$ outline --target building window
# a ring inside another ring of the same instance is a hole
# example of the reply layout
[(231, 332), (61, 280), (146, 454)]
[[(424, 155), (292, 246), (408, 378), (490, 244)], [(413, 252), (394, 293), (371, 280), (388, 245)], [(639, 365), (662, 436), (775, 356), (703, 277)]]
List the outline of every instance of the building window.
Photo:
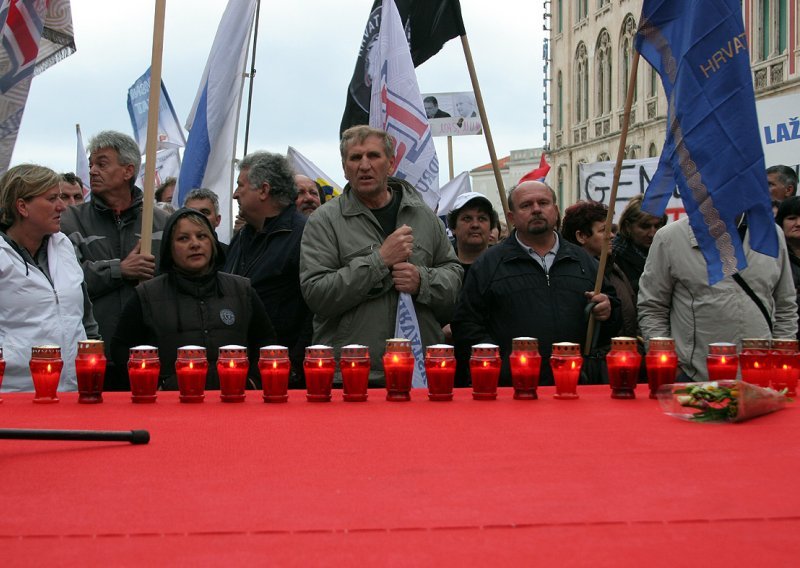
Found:
[(610, 0), (598, 0), (598, 9), (600, 9), (609, 4), (610, 4)]
[(564, 203), (564, 196), (563, 198), (564, 192), (564, 167), (559, 167), (557, 177), (557, 191), (558, 203)]
[(559, 131), (563, 130), (563, 84), (562, 73), (560, 70), (557, 75), (557, 99), (556, 103), (557, 105), (557, 128)]
[(658, 152), (655, 143), (651, 143), (649, 147), (648, 153), (648, 157), (658, 157)]
[(584, 19), (588, 18), (588, 0), (576, 0), (576, 8), (577, 20), (575, 21), (580, 21)]
[[(620, 55), (621, 63), (620, 67), (621, 81), (621, 101), (626, 101), (632, 67), (634, 38), (636, 34), (636, 24), (632, 15), (628, 14), (623, 21), (620, 48), (621, 52)], [(634, 83), (633, 98), (633, 102), (637, 101), (637, 85)]]
[(757, 34), (755, 41), (757, 51), (754, 55), (755, 60), (763, 61), (774, 55), (782, 54), (787, 51), (788, 31), (788, 0), (757, 0), (755, 15), (756, 19), (755, 28)]
[(599, 37), (596, 50), (596, 68), (597, 78), (596, 82), (597, 94), (597, 115), (601, 116), (609, 114), (611, 110), (611, 46), (610, 36), (606, 30), (602, 30)]
[(557, 0), (556, 5), (556, 26), (557, 33), (562, 33), (563, 29), (563, 0)]
[(588, 120), (588, 111), (589, 107), (588, 98), (589, 89), (588, 72), (588, 61), (587, 50), (585, 45), (582, 41), (578, 46), (576, 53), (576, 122), (581, 123)]
[(659, 77), (657, 72), (655, 68), (650, 67), (649, 75), (648, 90), (648, 97), (655, 97), (658, 92), (658, 85)]

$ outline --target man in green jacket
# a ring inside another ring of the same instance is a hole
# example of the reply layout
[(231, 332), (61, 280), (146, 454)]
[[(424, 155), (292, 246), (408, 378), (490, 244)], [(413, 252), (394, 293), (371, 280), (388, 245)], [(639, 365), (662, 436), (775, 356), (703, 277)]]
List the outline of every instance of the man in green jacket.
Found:
[(441, 222), (425, 204), (414, 188), (405, 181), (389, 177), (395, 162), (394, 144), (388, 133), (365, 126), (355, 126), (343, 132), (340, 149), (347, 183), (342, 195), (321, 206), (308, 218), (301, 246), (300, 281), (303, 294), (314, 315), (314, 342), (333, 346), (337, 354), (342, 346), (355, 343), (368, 345), (372, 359), (370, 386), (382, 386), (384, 382), (382, 362), (385, 340), (394, 336), (398, 294), (404, 291), (412, 295), (424, 346), (443, 341), (442, 326), (450, 321), (461, 283), (462, 271)]

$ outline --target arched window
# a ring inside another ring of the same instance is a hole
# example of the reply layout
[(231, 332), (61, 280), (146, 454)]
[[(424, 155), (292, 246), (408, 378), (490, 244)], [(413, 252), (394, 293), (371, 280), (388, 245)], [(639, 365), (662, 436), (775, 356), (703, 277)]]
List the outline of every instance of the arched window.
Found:
[(658, 151), (655, 143), (651, 143), (649, 147), (648, 153), (648, 157), (658, 157)]
[(606, 152), (602, 152), (598, 155), (597, 160), (599, 162), (606, 161), (610, 161), (611, 159), (608, 153)]
[[(623, 22), (621, 34), (620, 47), (620, 55), (621, 63), (620, 67), (621, 81), (621, 93), (620, 100), (624, 102), (626, 100), (633, 60), (633, 50), (634, 40), (636, 33), (636, 24), (632, 14), (627, 14)], [(633, 101), (637, 101), (637, 87), (634, 83)]]
[(588, 75), (588, 59), (586, 45), (582, 42), (580, 42), (576, 51), (576, 75), (575, 79), (576, 83), (576, 122), (581, 123), (588, 120), (588, 110), (589, 106), (588, 99), (588, 90), (589, 86)]
[(558, 131), (563, 130), (563, 82), (562, 73), (559, 69), (557, 76), (557, 112), (556, 123)]
[(611, 41), (609, 33), (604, 28), (599, 35), (596, 50), (596, 72), (597, 104), (596, 115), (601, 116), (611, 113), (611, 94), (612, 90), (611, 85)]

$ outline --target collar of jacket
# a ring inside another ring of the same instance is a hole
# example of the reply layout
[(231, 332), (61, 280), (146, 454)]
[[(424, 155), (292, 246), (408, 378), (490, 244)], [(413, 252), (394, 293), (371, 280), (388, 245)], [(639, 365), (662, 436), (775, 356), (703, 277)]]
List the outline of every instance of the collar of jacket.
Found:
[[(121, 219), (132, 215), (135, 216), (142, 207), (144, 194), (140, 188), (134, 186), (131, 191), (132, 201), (130, 206), (119, 214)], [(91, 197), (91, 202), (93, 207), (98, 213), (114, 215), (114, 211), (110, 208), (98, 197), (93, 194)]]
[[(533, 260), (529, 254), (519, 243), (516, 236), (516, 229), (514, 229), (510, 235), (499, 246), (503, 247), (503, 262), (521, 259)], [(574, 260), (579, 260), (579, 252), (580, 248), (563, 238), (560, 233), (556, 232), (559, 243), (559, 248), (555, 258), (554, 263), (562, 259), (567, 258)]]
[(296, 208), (293, 202), (284, 208), (277, 216), (271, 220), (265, 220), (264, 226), (256, 233), (269, 235), (283, 231), (290, 231), (296, 223)]
[[(427, 207), (413, 186), (404, 180), (398, 178), (388, 177), (388, 187), (394, 191), (400, 191), (401, 199), (400, 209), (407, 207)], [(340, 200), (342, 214), (345, 216), (353, 216), (365, 214), (371, 210), (356, 196), (355, 196), (349, 182), (345, 187), (341, 196), (336, 199)]]

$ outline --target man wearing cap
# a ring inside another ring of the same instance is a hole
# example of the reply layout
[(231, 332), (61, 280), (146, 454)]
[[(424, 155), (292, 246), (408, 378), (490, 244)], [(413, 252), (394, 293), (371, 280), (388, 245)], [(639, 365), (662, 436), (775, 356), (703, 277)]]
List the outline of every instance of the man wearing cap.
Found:
[(458, 196), (455, 201), (454, 207), (447, 216), (448, 225), (455, 238), (456, 254), (463, 269), (465, 277), (472, 263), (488, 248), (492, 217), (494, 211), (490, 201), (483, 194), (476, 192), (467, 192)]

